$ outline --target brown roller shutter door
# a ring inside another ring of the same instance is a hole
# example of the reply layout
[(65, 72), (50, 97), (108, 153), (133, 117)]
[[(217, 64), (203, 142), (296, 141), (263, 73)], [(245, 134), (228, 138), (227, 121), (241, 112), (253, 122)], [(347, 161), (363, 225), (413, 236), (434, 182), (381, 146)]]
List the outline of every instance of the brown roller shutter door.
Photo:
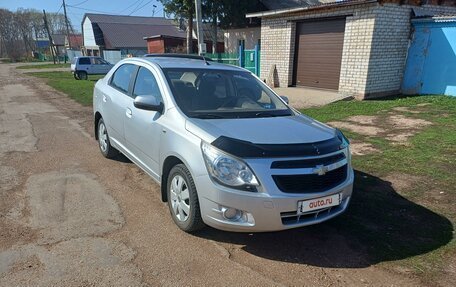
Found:
[(345, 26), (345, 19), (335, 19), (329, 20), (297, 23), (297, 37), (295, 77), (297, 86), (305, 86), (326, 89), (338, 90), (340, 74), (342, 56)]

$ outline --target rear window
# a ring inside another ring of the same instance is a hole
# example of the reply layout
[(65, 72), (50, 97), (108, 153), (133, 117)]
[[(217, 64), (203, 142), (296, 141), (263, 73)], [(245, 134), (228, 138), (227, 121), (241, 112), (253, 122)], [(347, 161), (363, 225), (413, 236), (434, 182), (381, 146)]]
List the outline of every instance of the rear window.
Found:
[(80, 58), (79, 61), (79, 65), (90, 65), (91, 63), (90, 58)]
[(136, 70), (136, 66), (131, 64), (124, 64), (119, 67), (115, 72), (111, 80), (111, 81), (110, 85), (115, 88), (125, 93), (128, 93), (131, 79), (134, 74)]

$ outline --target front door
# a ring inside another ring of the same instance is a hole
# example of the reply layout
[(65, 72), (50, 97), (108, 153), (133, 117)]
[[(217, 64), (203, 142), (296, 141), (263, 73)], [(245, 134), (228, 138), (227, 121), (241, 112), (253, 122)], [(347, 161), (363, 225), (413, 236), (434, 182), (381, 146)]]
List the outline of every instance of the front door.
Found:
[(132, 96), (127, 109), (130, 114), (125, 120), (125, 135), (127, 147), (134, 155), (138, 163), (150, 174), (158, 180), (159, 178), (159, 154), (160, 140), (162, 133), (161, 124), (160, 124), (162, 116), (159, 112), (139, 109), (135, 108), (133, 99), (137, 96), (148, 97), (156, 97), (159, 102), (163, 102), (160, 89), (157, 83), (156, 78), (151, 70), (145, 67), (140, 67), (138, 71), (133, 89)]

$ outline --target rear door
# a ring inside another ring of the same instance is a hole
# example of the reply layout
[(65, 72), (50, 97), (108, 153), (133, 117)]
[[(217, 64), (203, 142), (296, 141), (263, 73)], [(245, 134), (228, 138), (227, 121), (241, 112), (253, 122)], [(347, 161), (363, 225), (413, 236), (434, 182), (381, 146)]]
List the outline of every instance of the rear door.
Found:
[(132, 91), (132, 98), (130, 98), (127, 109), (129, 114), (125, 119), (125, 136), (127, 147), (134, 155), (137, 162), (153, 176), (159, 180), (159, 150), (162, 133), (162, 127), (161, 122), (162, 116), (159, 112), (137, 109), (134, 105), (134, 98), (138, 96), (147, 97), (155, 97), (158, 101), (163, 103), (162, 90), (158, 83), (156, 71), (144, 66), (140, 66), (136, 76)]
[(76, 66), (77, 71), (84, 71), (88, 73), (86, 74), (90, 74), (90, 70), (92, 63), (91, 65), (91, 61), (89, 57), (80, 57), (82, 58), (78, 58), (78, 63), (77, 68)]
[(124, 119), (127, 115), (127, 109), (132, 99), (131, 96), (131, 92), (134, 76), (136, 74), (137, 66), (132, 64), (123, 64), (116, 70), (109, 80), (107, 87), (102, 96), (104, 114), (103, 117), (108, 128), (108, 132), (111, 140), (113, 140), (117, 146), (125, 147), (124, 124)]

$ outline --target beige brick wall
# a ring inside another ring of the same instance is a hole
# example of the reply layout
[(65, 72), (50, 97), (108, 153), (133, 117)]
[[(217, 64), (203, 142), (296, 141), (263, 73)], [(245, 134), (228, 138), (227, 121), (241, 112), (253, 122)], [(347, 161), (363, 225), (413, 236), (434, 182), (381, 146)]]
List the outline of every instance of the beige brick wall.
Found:
[[(268, 77), (270, 68), (274, 63), (277, 67), (280, 86), (285, 87), (291, 85), (293, 80), (293, 66), (295, 50), (296, 22), (300, 20), (326, 18), (346, 16), (347, 17), (341, 73), (340, 89), (349, 93), (364, 89), (366, 80), (370, 46), (370, 41), (374, 26), (375, 16), (374, 14), (375, 4), (347, 7), (336, 9), (327, 9), (323, 11), (312, 11), (271, 18), (266, 17), (262, 18), (261, 39), (261, 73), (260, 78), (265, 79)], [(355, 77), (364, 79), (354, 79)]]
[[(364, 98), (399, 93), (406, 59), (410, 33), (410, 24), (411, 6), (392, 4), (379, 5), (374, 3), (341, 8), (335, 8), (284, 15), (277, 17), (266, 17), (262, 19), (261, 35), (262, 39), (261, 66), (261, 79), (267, 79), (271, 65), (276, 64), (280, 86), (285, 87), (291, 85), (293, 80), (293, 67), (295, 47), (296, 22), (300, 20), (318, 18), (341, 16), (346, 16), (346, 22), (343, 53), (339, 87), (339, 93), (353, 95), (359, 98)], [(436, 6), (425, 6), (427, 9), (444, 12), (456, 12), (456, 7)]]

